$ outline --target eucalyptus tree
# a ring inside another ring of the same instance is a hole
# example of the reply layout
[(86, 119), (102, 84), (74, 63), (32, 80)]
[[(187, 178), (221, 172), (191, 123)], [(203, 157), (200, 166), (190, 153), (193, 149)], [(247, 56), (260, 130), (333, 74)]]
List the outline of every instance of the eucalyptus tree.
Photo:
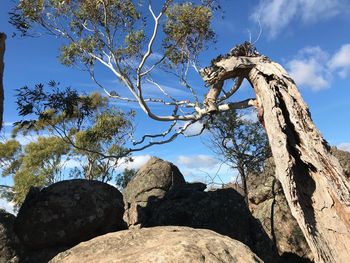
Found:
[[(120, 162), (131, 160), (130, 153), (124, 145), (132, 132), (131, 118), (133, 113), (124, 113), (109, 105), (107, 98), (98, 93), (93, 93), (89, 95), (80, 95), (73, 88), (60, 89), (58, 83), (51, 81), (49, 91), (45, 90), (44, 85), (38, 84), (33, 89), (26, 86), (18, 90), (17, 102), (19, 113), (26, 119), (16, 123), (12, 133), (15, 138), (0, 143), (0, 155), (1, 173), (2, 177), (13, 176), (14, 186), (8, 191), (3, 191), (9, 201), (13, 201), (17, 207), (21, 205), (32, 186), (39, 187), (44, 187), (67, 178), (69, 172), (70, 176), (92, 180), (99, 180), (105, 182), (111, 181)], [(32, 141), (26, 144), (21, 144), (15, 139), (20, 132), (23, 136), (34, 135)], [(113, 158), (107, 157), (114, 154)]]
[(23, 202), (27, 194), (32, 186), (41, 187), (47, 186), (63, 179), (63, 166), (62, 157), (69, 152), (69, 146), (57, 137), (38, 137), (36, 141), (31, 142), (24, 146), (17, 141), (13, 139), (0, 143), (0, 162), (2, 165), (1, 172), (1, 176), (13, 176), (14, 184), (7, 193), (11, 193), (6, 196), (8, 200), (14, 202), (17, 207)]
[(78, 165), (73, 169), (71, 169), (71, 176), (97, 180), (107, 182), (111, 180), (118, 165), (122, 162), (126, 162), (130, 159), (130, 152), (125, 145), (133, 131), (133, 126), (131, 121), (134, 115), (133, 111), (125, 113), (117, 108), (110, 105), (107, 97), (103, 96), (99, 93), (92, 93), (88, 95), (79, 95), (77, 90), (70, 88), (60, 89), (59, 84), (54, 81), (49, 82), (50, 89), (46, 90), (42, 84), (35, 85), (33, 88), (27, 86), (23, 87), (18, 90), (17, 99), (18, 110), (20, 115), (27, 118), (23, 120), (15, 123), (13, 134), (15, 136), (19, 133), (26, 135), (30, 133), (53, 136), (58, 137), (63, 143), (69, 145), (69, 150), (66, 155), (66, 159), (72, 160)]
[[(206, 85), (198, 81), (194, 87), (187, 77), (191, 75), (190, 71), (197, 71), (196, 58), (215, 37), (211, 24), (213, 13), (219, 7), (215, 1), (205, 0), (190, 1), (83, 0), (42, 0), (38, 1), (22, 0), (12, 14), (12, 23), (25, 34), (31, 29), (44, 31), (63, 38), (65, 42), (61, 49), (61, 61), (68, 65), (78, 64), (84, 66), (89, 72), (93, 80), (112, 98), (138, 104), (141, 109), (152, 119), (163, 122), (169, 122), (170, 127), (160, 134), (147, 134), (139, 141), (135, 141), (136, 150), (141, 150), (152, 145), (171, 141), (184, 132), (192, 124), (199, 121), (206, 122), (214, 113), (252, 106), (256, 107), (267, 132), (272, 153), (275, 159), (277, 176), (281, 183), (289, 205), (307, 240), (317, 262), (346, 262), (350, 256), (350, 252), (346, 246), (350, 241), (350, 186), (337, 160), (333, 158), (326, 143), (312, 122), (307, 106), (302, 99), (294, 82), (280, 65), (257, 52), (251, 43), (245, 43), (234, 48), (226, 55), (220, 56), (212, 61), (211, 65), (200, 72)], [(180, 81), (191, 97), (180, 99), (176, 98), (163, 86), (152, 78), (159, 69), (178, 77)], [(243, 80), (248, 79), (257, 97), (235, 102), (230, 99), (239, 88)], [(122, 85), (111, 88), (103, 85), (95, 70), (101, 66), (112, 72)], [(148, 83), (158, 88), (163, 97), (147, 96)], [(161, 115), (149, 105), (161, 104), (165, 107)], [(203, 101), (200, 96), (204, 86), (210, 87)], [(224, 84), (233, 79), (233, 87), (226, 91)], [(131, 97), (125, 96), (124, 88), (128, 91)], [(179, 126), (176, 122), (185, 121)]]
[(248, 191), (246, 181), (248, 175), (253, 172), (258, 173), (262, 171), (264, 162), (270, 155), (270, 151), (267, 137), (261, 124), (257, 121), (247, 118), (247, 112), (243, 112), (241, 113), (233, 110), (216, 114), (208, 124), (208, 129), (210, 133), (210, 142), (211, 148), (217, 155), (222, 157), (222, 161), (227, 164), (232, 168), (237, 170), (239, 174), (241, 185), (243, 188), (245, 196), (247, 202)]

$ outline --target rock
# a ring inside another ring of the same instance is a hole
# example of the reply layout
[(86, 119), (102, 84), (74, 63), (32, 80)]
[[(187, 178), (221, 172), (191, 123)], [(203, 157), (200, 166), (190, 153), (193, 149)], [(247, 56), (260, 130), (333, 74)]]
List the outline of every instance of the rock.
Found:
[(19, 262), (19, 253), (21, 252), (17, 251), (20, 249), (19, 240), (14, 232), (14, 226), (15, 216), (9, 213), (8, 213), (4, 210), (0, 209), (0, 263), (12, 263)]
[(78, 243), (109, 232), (127, 228), (122, 218), (123, 212), (123, 202), (121, 193), (112, 186), (101, 182), (81, 179), (75, 180), (61, 181), (41, 190), (31, 191), (28, 195), (19, 211), (15, 224), (15, 231), (23, 244), (27, 249), (36, 250), (40, 249), (74, 245)]
[(266, 232), (274, 243), (280, 255), (284, 258), (283, 262), (309, 262), (314, 258), (298, 224), (292, 215), (280, 184), (275, 177), (275, 168), (272, 157), (265, 162), (264, 172), (257, 174), (249, 174), (247, 180), (249, 207), (254, 217), (260, 221)]
[(345, 151), (337, 149), (338, 148), (332, 147), (331, 150), (332, 154), (337, 158), (341, 165), (343, 169), (346, 176), (350, 179), (350, 152)]
[(23, 252), (21, 255), (19, 263), (46, 263), (53, 258), (58, 254), (71, 248), (72, 247), (65, 247), (59, 246), (61, 247), (43, 248), (45, 249), (35, 250), (23, 250)]
[(169, 162), (164, 161), (153, 156), (137, 173), (133, 179), (128, 184), (123, 193), (125, 206), (124, 220), (129, 226), (138, 225), (142, 225), (144, 221), (148, 217), (147, 213), (147, 209), (143, 209), (147, 206), (147, 202), (152, 199), (161, 199), (171, 189), (178, 188), (185, 185), (185, 181), (182, 174), (176, 166)]
[(242, 262), (246, 263), (255, 262), (263, 262), (246, 246), (238, 241), (229, 238), (208, 230), (196, 229), (185, 227), (166, 227), (159, 227), (127, 230), (114, 233), (110, 233), (80, 244), (69, 250), (59, 254), (49, 262), (71, 263), (79, 262), (90, 263), (97, 262), (102, 263), (106, 262), (123, 263), (147, 263), (151, 262), (168, 263), (179, 263), (202, 262), (213, 263), (220, 262), (225, 263)]
[(188, 184), (182, 188), (170, 190), (161, 200), (150, 200), (147, 206), (149, 210), (149, 218), (143, 222), (145, 227), (173, 225), (174, 226), (186, 226), (194, 228), (209, 229), (237, 240), (247, 245), (255, 253), (266, 262), (275, 262), (279, 259), (271, 241), (267, 235), (263, 230), (260, 224), (251, 214), (244, 201), (243, 196), (238, 193), (233, 189), (220, 189), (213, 191), (203, 192), (204, 188), (194, 188), (192, 184)]

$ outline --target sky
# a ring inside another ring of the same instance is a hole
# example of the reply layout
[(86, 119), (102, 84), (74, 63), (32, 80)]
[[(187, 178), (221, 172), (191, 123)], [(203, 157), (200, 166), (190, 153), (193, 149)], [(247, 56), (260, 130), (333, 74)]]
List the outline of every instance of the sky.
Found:
[[(325, 0), (321, 1), (311, 0), (248, 0), (244, 1), (222, 0), (221, 4), (223, 12), (214, 17), (213, 26), (217, 35), (217, 40), (205, 53), (200, 62), (200, 66), (209, 65), (211, 59), (220, 54), (225, 54), (235, 45), (250, 39), (254, 42), (259, 52), (284, 66), (295, 81), (302, 95), (308, 105), (315, 124), (329, 143), (350, 152), (350, 0)], [(7, 33), (4, 80), (5, 94), (5, 110), (4, 117), (5, 133), (9, 131), (13, 122), (19, 120), (15, 103), (16, 89), (26, 85), (33, 85), (40, 82), (45, 83), (52, 79), (86, 92), (98, 90), (87, 74), (79, 69), (65, 67), (58, 62), (58, 49), (61, 43), (59, 39), (46, 36), (31, 38), (12, 37), (15, 30), (8, 22), (8, 14), (15, 1), (0, 0), (0, 32)], [(226, 165), (222, 165), (217, 155), (210, 150), (208, 136), (205, 134), (198, 137), (180, 137), (172, 143), (152, 147), (134, 154), (134, 161), (129, 167), (138, 168), (152, 156), (157, 156), (177, 165), (188, 181), (208, 181), (208, 175), (212, 176), (218, 174), (217, 182), (232, 180), (238, 174)], [(142, 111), (137, 110), (137, 129), (136, 136), (140, 137), (144, 133), (167, 130), (165, 125), (150, 120)], [(165, 87), (169, 87), (172, 93), (181, 96), (185, 95), (168, 76), (158, 75), (157, 80)], [(251, 96), (253, 90), (245, 83), (237, 98)], [(104, 82), (110, 85), (120, 85), (111, 74), (102, 75)], [(0, 178), (0, 184), (12, 184), (11, 178)], [(198, 78), (193, 80), (197, 86), (204, 86)], [(191, 128), (190, 133), (195, 133), (199, 125)], [(6, 203), (0, 201), (0, 206), (7, 207)], [(164, 109), (160, 108), (156, 111), (161, 113)]]

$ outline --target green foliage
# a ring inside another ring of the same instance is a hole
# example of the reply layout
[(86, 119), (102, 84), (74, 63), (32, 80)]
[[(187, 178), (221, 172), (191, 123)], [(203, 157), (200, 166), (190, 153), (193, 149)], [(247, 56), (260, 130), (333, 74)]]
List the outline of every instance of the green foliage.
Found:
[[(17, 103), (20, 114), (25, 119), (16, 123), (12, 133), (15, 138), (20, 133), (26, 135), (32, 134), (38, 136), (37, 140), (22, 147), (19, 142), (13, 139), (0, 144), (0, 162), (2, 166), (2, 176), (12, 175), (14, 179), (14, 200), (17, 205), (21, 205), (31, 186), (43, 187), (66, 178), (68, 173), (73, 177), (77, 177), (106, 182), (112, 180), (114, 172), (120, 158), (125, 158), (128, 162), (130, 153), (129, 149), (124, 146), (133, 130), (131, 120), (135, 112), (125, 113), (110, 105), (107, 98), (98, 93), (92, 93), (88, 95), (79, 95), (77, 91), (71, 88), (59, 89), (59, 83), (51, 81), (47, 91), (42, 83), (31, 88), (26, 86), (18, 90)], [(78, 165), (70, 168), (65, 167), (66, 161), (74, 161)]]
[(12, 139), (0, 144), (0, 158), (1, 162), (6, 162), (7, 165), (2, 167), (2, 176), (7, 176), (12, 175), (14, 179), (13, 195), (8, 196), (18, 206), (22, 203), (31, 186), (36, 186), (41, 187), (49, 185), (61, 179), (63, 170), (62, 157), (68, 153), (69, 147), (62, 139), (55, 137), (40, 137), (35, 141), (30, 143), (22, 147), (19, 142)]
[(124, 189), (130, 181), (134, 178), (137, 173), (137, 170), (133, 169), (128, 169), (126, 168), (123, 172), (123, 173), (118, 175), (116, 179), (116, 185), (120, 187), (122, 189)]
[(4, 142), (0, 142), (0, 161), (2, 173), (0, 174), (3, 176), (7, 176), (15, 173), (15, 172), (18, 168), (20, 164), (20, 156), (22, 148), (19, 142), (15, 140), (9, 140)]
[(183, 63), (187, 62), (191, 55), (195, 55), (202, 51), (205, 42), (213, 39), (215, 35), (210, 27), (212, 18), (212, 12), (210, 8), (205, 6), (196, 6), (191, 3), (185, 3), (183, 4), (175, 4), (168, 9), (166, 13), (167, 19), (163, 27), (166, 35), (163, 41), (163, 46), (165, 47), (168, 58), (175, 64)]
[[(146, 49), (150, 36), (146, 37), (145, 32), (152, 32), (154, 24), (148, 9), (149, 1), (139, 0), (71, 0), (67, 1), (55, 0), (21, 0), (10, 14), (10, 22), (25, 36), (34, 29), (38, 30), (37, 24), (48, 33), (64, 37), (67, 41), (61, 48), (60, 60), (64, 64), (69, 65), (81, 63), (90, 67), (95, 63), (97, 57), (103, 59), (105, 54), (112, 54), (116, 62), (125, 61), (129, 59), (140, 59), (142, 51)], [(162, 1), (153, 1), (155, 11), (160, 7), (166, 18), (159, 21), (163, 30), (162, 39), (164, 53), (171, 63), (178, 65), (196, 57), (199, 52), (203, 50), (205, 44), (213, 40), (215, 35), (211, 27), (213, 11), (221, 9), (216, 0), (177, 1), (166, 0)], [(127, 63), (120, 63), (117, 68), (120, 73), (128, 71)]]

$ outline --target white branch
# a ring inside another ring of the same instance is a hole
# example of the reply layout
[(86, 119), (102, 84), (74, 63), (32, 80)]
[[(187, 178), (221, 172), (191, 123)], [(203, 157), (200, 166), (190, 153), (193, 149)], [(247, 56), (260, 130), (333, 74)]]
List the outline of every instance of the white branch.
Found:
[(149, 9), (155, 21), (155, 23), (152, 36), (151, 37), (150, 41), (149, 41), (147, 50), (142, 59), (137, 69), (138, 84), (137, 86), (139, 87), (141, 75), (141, 71), (147, 59), (152, 53), (152, 47), (158, 31), (159, 24), (159, 20), (163, 14), (161, 11), (158, 16), (155, 16), (155, 15), (152, 9), (151, 4), (149, 4)]
[(239, 88), (241, 85), (244, 79), (243, 77), (239, 77), (236, 81), (236, 82), (229, 92), (225, 93), (222, 97), (218, 99), (218, 102), (221, 102), (232, 96)]

